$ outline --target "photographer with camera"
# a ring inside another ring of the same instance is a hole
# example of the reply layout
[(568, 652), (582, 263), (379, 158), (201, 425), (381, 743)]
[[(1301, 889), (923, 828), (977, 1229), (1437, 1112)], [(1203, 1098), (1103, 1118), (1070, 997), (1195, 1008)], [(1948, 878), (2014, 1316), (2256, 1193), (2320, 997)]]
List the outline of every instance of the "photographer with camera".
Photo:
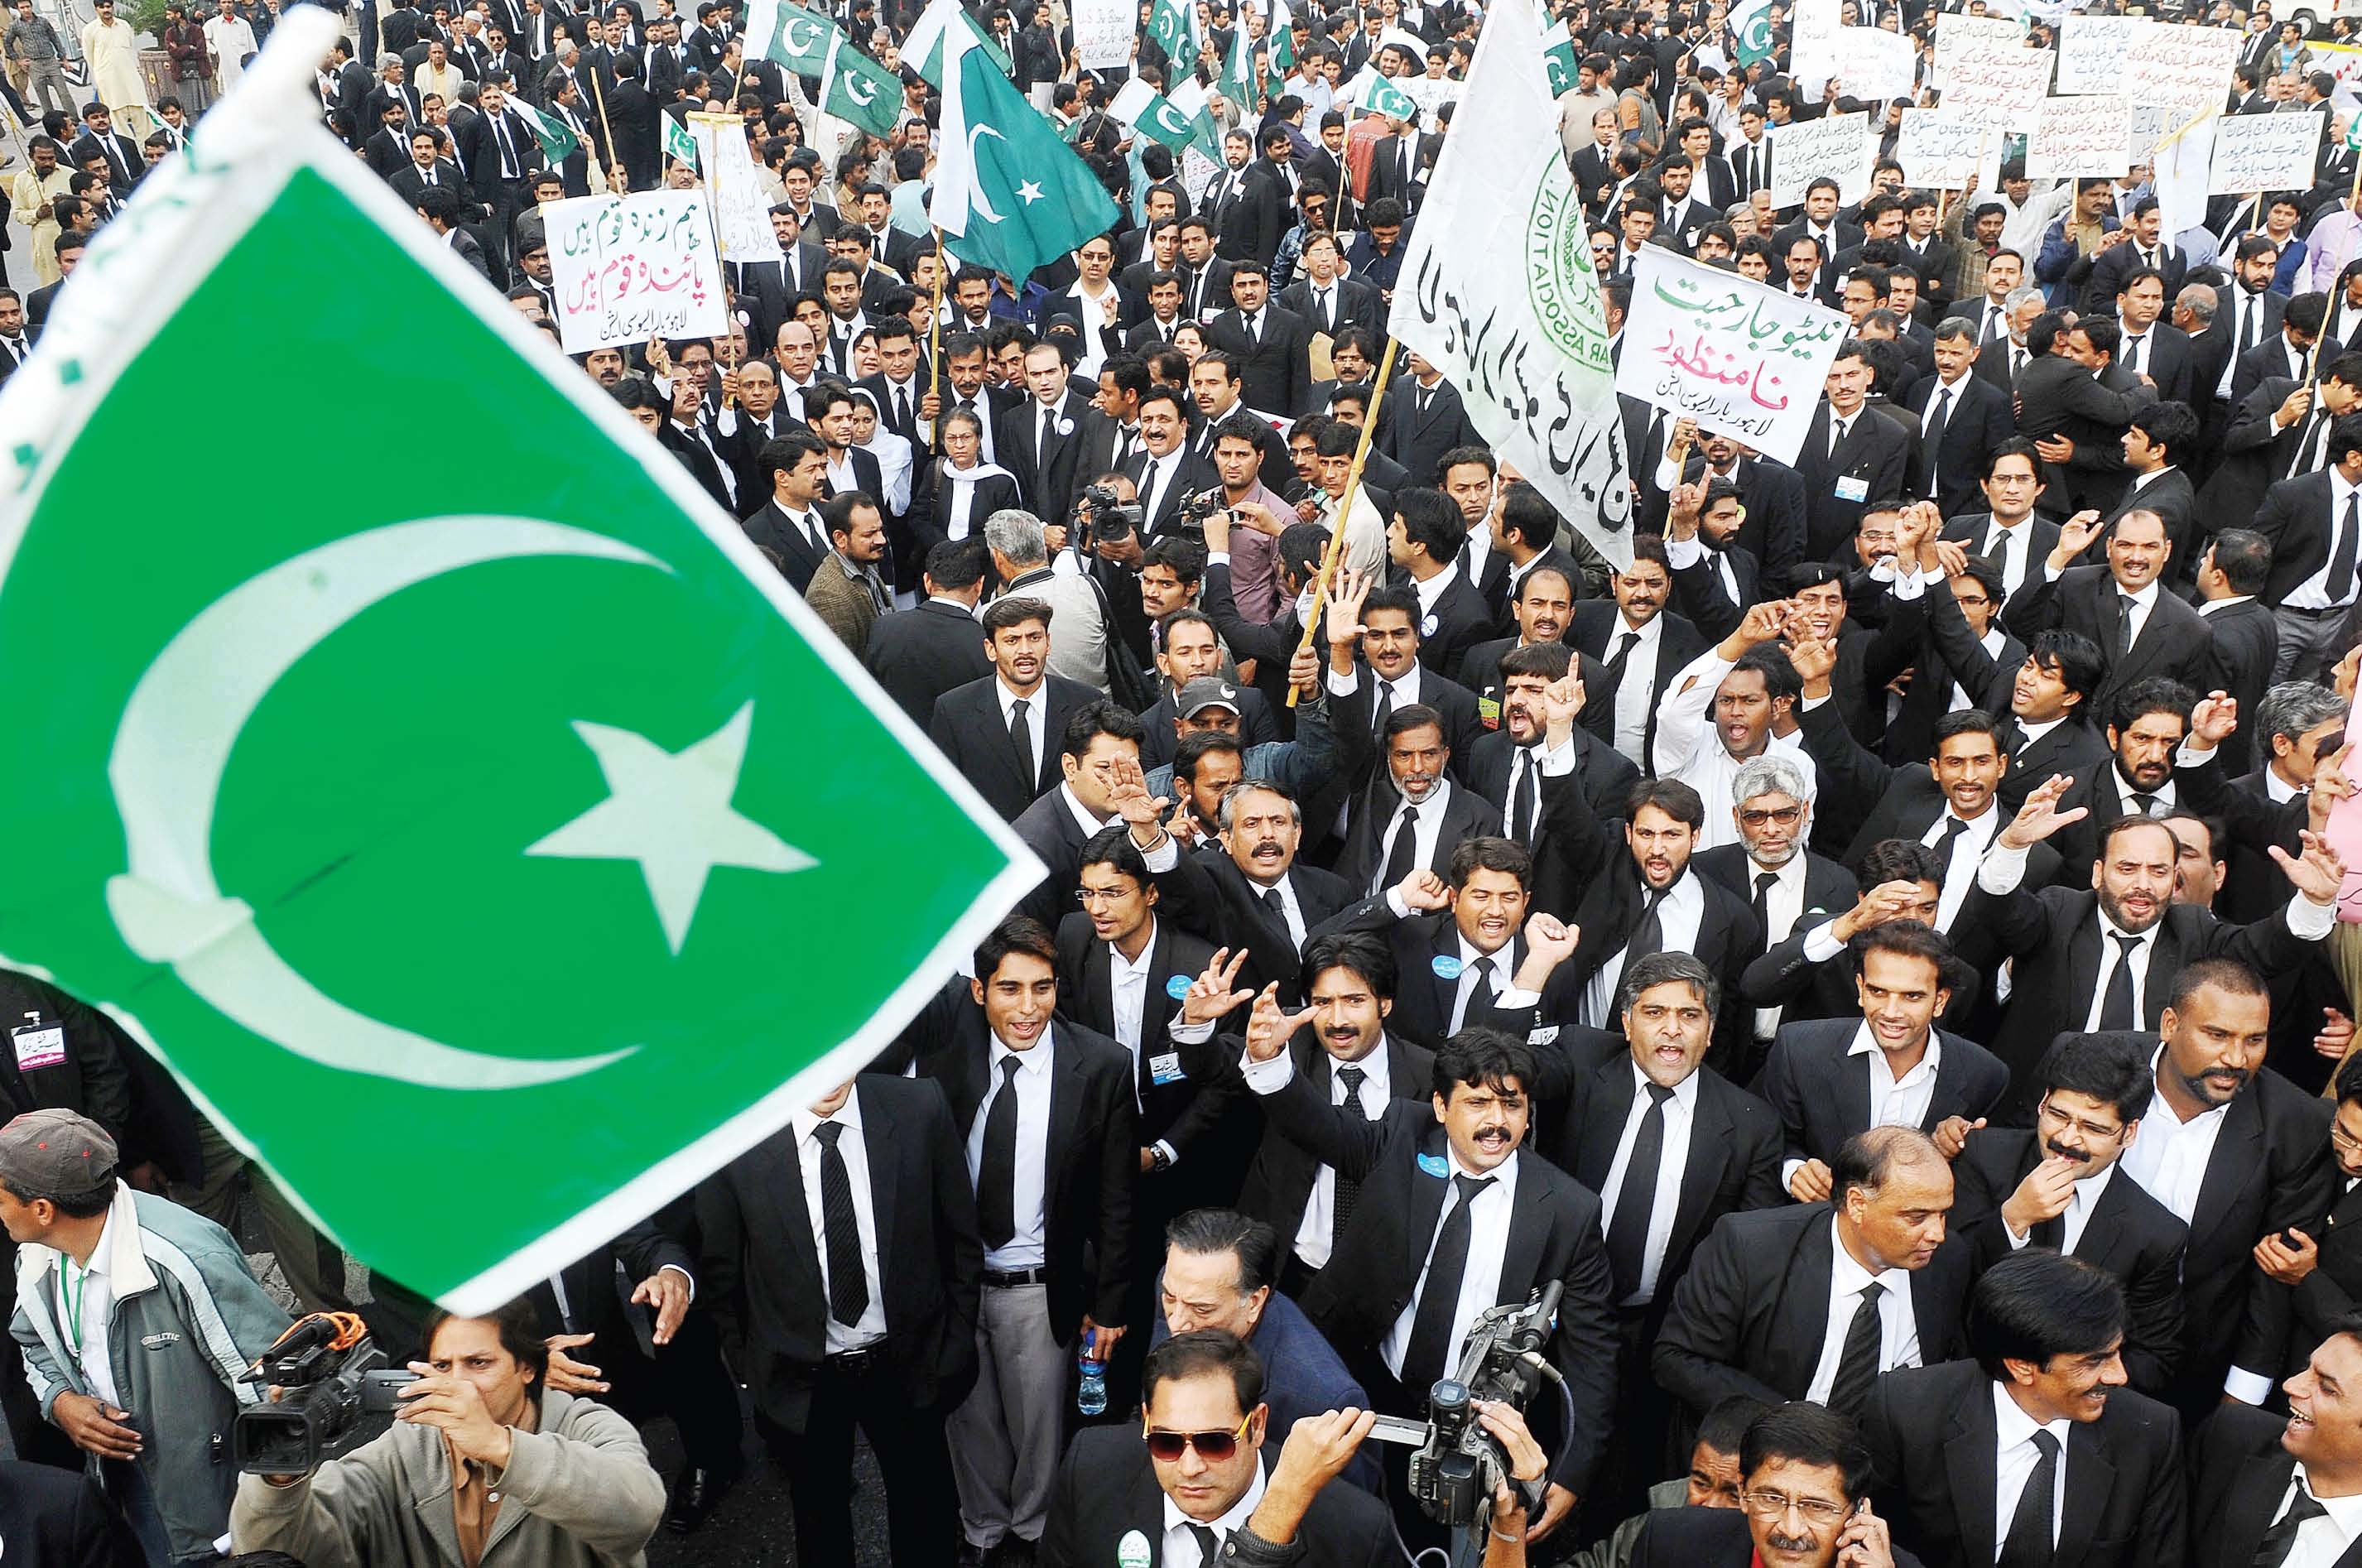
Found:
[(416, 1378), (396, 1389), (400, 1403), (389, 1430), (349, 1453), (302, 1474), (243, 1474), (230, 1518), (237, 1551), (282, 1550), (314, 1568), (582, 1568), (638, 1560), (666, 1507), (664, 1487), (630, 1422), (604, 1406), (545, 1387), (549, 1355), (531, 1301), (519, 1297), (482, 1319), (439, 1313), (427, 1323), (425, 1359), (409, 1364)]
[(44, 1416), (96, 1463), (98, 1478), (127, 1518), (150, 1568), (213, 1560), (228, 1518), (236, 1474), (213, 1451), (241, 1406), (258, 1403), (262, 1392), (241, 1376), (290, 1323), (253, 1277), (235, 1238), (210, 1221), (158, 1196), (136, 1192), (117, 1176), (117, 1146), (98, 1125), (71, 1111), (45, 1109), (19, 1115), (0, 1129), (0, 1222), (20, 1248), (17, 1299), (11, 1328)]

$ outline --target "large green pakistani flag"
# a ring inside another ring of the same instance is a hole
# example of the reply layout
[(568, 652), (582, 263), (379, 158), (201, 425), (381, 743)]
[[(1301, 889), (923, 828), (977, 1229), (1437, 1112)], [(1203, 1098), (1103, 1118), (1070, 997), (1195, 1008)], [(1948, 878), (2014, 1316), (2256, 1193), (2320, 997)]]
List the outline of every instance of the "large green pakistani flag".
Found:
[[(333, 1236), (372, 1265), (463, 1310), (481, 1310), (573, 1258), (773, 1131), (880, 1049), (1040, 868), (677, 464), (453, 256), (319, 127), (313, 82), (337, 23), (298, 6), (207, 126), (201, 151), (161, 167), (91, 249), (32, 359), (0, 393), (0, 648), (23, 765), (0, 773), (0, 820), (13, 850), (0, 897), (0, 966), (40, 970), (118, 1019)], [(210, 431), (139, 415), (199, 381), (225, 406), (340, 402), (366, 388), (350, 440), (281, 443), (265, 463), (228, 466)], [(457, 424), (502, 430), (498, 461), (418, 464), (401, 412), (430, 404)], [(140, 458), (193, 480), (171, 515), (127, 507), (122, 429), (146, 429)]]
[(911, 35), (910, 49), (922, 56), (939, 44), (943, 79), (936, 171), (929, 215), (954, 256), (1022, 281), (1032, 271), (1116, 225), (1120, 211), (1097, 178), (1046, 118), (1027, 103), (963, 26), (959, 0), (933, 0)]

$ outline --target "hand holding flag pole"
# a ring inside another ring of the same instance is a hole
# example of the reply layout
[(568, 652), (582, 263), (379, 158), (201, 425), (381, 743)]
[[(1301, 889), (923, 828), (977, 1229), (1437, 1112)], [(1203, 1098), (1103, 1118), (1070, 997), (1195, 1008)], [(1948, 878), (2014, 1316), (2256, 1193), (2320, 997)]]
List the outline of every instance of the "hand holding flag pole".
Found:
[[(1314, 649), (1329, 587), (1342, 560), (1352, 504), (1359, 485), (1397, 351), (1398, 342), (1389, 336), (1371, 392), (1360, 436), (1334, 523), (1334, 528), (1316, 580), (1312, 602), (1305, 619), (1303, 635), (1297, 652), (1298, 658)], [(1299, 689), (1290, 685), (1286, 703), (1291, 710), (1298, 704)]]
[(933, 226), (937, 265), (933, 307), (930, 318), (928, 354), (930, 371), (930, 398), (935, 402), (935, 413), (931, 416), (929, 444), (931, 455), (941, 457), (943, 422), (940, 394), (942, 376), (940, 345), (942, 307), (944, 300), (946, 264), (941, 227)]

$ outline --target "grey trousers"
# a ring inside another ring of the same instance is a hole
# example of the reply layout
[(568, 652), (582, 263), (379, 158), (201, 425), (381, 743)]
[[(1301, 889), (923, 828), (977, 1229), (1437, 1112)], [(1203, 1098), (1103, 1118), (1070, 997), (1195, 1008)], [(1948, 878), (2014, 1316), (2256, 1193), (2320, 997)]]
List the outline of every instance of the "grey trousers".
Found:
[(2319, 614), (2276, 606), (2274, 613), (2279, 640), (2272, 681), (2320, 680), (2346, 651), (2337, 642), (2348, 614), (2341, 608)]
[(28, 108), (38, 94), (44, 108), (60, 110), (71, 114), (74, 107), (71, 83), (64, 73), (61, 61), (51, 60), (27, 63), (27, 84), (24, 96)]
[(247, 1175), (269, 1244), (304, 1312), (351, 1310), (346, 1286), (343, 1254), (335, 1243), (315, 1230), (275, 1183), (201, 1115), (197, 1124), (204, 1175), (195, 1187), (174, 1184), (170, 1195), (174, 1201), (236, 1232), (240, 1171)]
[(1072, 1342), (1062, 1344), (1050, 1325), (1044, 1284), (1006, 1287), (984, 1286), (978, 1324), (979, 1375), (975, 1387), (945, 1425), (966, 1539), (971, 1545), (989, 1549), (1010, 1535), (1038, 1541), (1063, 1444), (1063, 1405), (1070, 1389), (1065, 1365)]

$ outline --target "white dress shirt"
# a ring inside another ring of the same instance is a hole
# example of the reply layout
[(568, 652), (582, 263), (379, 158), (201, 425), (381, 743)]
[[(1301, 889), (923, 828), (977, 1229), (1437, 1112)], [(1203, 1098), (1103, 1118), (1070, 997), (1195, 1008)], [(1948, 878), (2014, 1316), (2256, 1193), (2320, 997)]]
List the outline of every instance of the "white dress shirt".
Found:
[[(2102, 934), (2101, 963), (2097, 986), (2082, 1028), (2096, 1032), (2118, 965), (2129, 964), (2132, 978), (2132, 1010), (2135, 1027), (2146, 1017), (2146, 982), (2160, 926), (2153, 926), (2139, 934), (2122, 930), (2102, 909), (2095, 911)], [(2128, 950), (2122, 946), (2119, 937), (2133, 937), (2137, 945)]]
[(857, 1084), (833, 1115), (822, 1120), (801, 1107), (790, 1112), (789, 1122), (795, 1137), (806, 1210), (821, 1277), (820, 1300), (828, 1300), (828, 1258), (822, 1179), (822, 1142), (814, 1134), (823, 1120), (844, 1127), (836, 1143), (847, 1173), (861, 1247), (868, 1302), (856, 1324), (847, 1326), (827, 1318), (825, 1353), (835, 1355), (883, 1341), (888, 1332), (879, 1262), (880, 1247)]
[(1032, 753), (1029, 767), (1029, 778), (1035, 780), (1040, 778), (1046, 736), (1044, 731), (1049, 691), (1045, 679), (1030, 696), (1021, 699), (1006, 683), (996, 677), (994, 688), (1005, 732), (1010, 723), (1015, 703), (1021, 700), (1027, 702), (1027, 732)]
[(1860, 1025), (1849, 1048), (1849, 1055), (1865, 1057), (1870, 1093), (1871, 1126), (1919, 1127), (1928, 1113), (1941, 1059), (1940, 1035), (1931, 1027), (1924, 1055), (1918, 1062), (1897, 1077), (1891, 1062), (1874, 1036), (1867, 1021)]
[[(1437, 865), (1438, 841), (1453, 786), (1449, 778), (1440, 779), (1429, 797), (1414, 804), (1406, 798), (1399, 801), (1395, 811), (1387, 818), (1373, 846), (1373, 874), (1368, 892), (1374, 895), (1385, 891), (1385, 876), (1396, 832), (1406, 812), (1416, 807), (1417, 819), (1413, 825), (1416, 866), (1423, 867)], [(1397, 710), (1403, 699), (1397, 698)]]
[[(1677, 1086), (1663, 1104), (1661, 1153), (1641, 1258), (1641, 1271), (1638, 1287), (1626, 1304), (1645, 1304), (1652, 1300), (1678, 1208), (1698, 1098), (1698, 1077), (1694, 1072)], [(1635, 1063), (1628, 1067), (1634, 1083), (1631, 1106), (1618, 1138), (1617, 1151), (1600, 1193), (1603, 1233), (1617, 1209), (1639, 1128), (1651, 1104), (1648, 1078)]]
[[(1732, 801), (1731, 783), (1746, 759), (1731, 756), (1710, 716), (1716, 691), (1734, 666), (1711, 646), (1674, 675), (1659, 707), (1652, 756), (1658, 778), (1675, 778), (1697, 790), (1706, 805), (1705, 824), (1694, 842), (1695, 851), (1739, 842), (1736, 824), (1726, 804)], [(1816, 790), (1816, 768), (1799, 734), (1770, 737), (1766, 752), (1792, 763), (1804, 776), (1808, 805)]]
[(2329, 570), (2350, 498), (2356, 494), (2357, 487), (2347, 482), (2337, 468), (2327, 469), (2332, 501), (2326, 520), (2327, 542), (2320, 568), (2287, 593), (2285, 607), (2319, 610), (2350, 604), (2355, 596), (2354, 579), (2350, 574), (2343, 583), (2330, 583)]
[(1878, 1361), (1879, 1372), (1919, 1364), (1920, 1351), (1911, 1292), (1912, 1274), (1903, 1269), (1887, 1269), (1874, 1275), (1852, 1259), (1838, 1231), (1838, 1219), (1831, 1215), (1833, 1255), (1829, 1308), (1819, 1361), (1804, 1398), (1826, 1405), (1837, 1375), (1847, 1333), (1865, 1287), (1875, 1281), (1887, 1286), (1879, 1300), (1882, 1333)]
[[(995, 1271), (1016, 1271), (1040, 1267), (1045, 1261), (1046, 1158), (1055, 1031), (1051, 1027), (1029, 1050), (1014, 1052), (996, 1036), (988, 1051), (988, 1090), (978, 1105), (966, 1137), (966, 1156), (972, 1186), (979, 1176), (987, 1122), (995, 1099), (1012, 1087), (1018, 1097), (1013, 1164), (1012, 1235), (1004, 1245), (986, 1252), (985, 1266)], [(1013, 1056), (1021, 1065), (1013, 1078), (1004, 1082), (1001, 1062)]]
[[(2228, 1105), (2217, 1106), (2185, 1121), (2161, 1093), (2154, 1097), (2149, 1113), (2143, 1118), (2140, 1136), (2128, 1144), (2119, 1161), (2129, 1176), (2186, 1223), (2191, 1219), (2216, 1141), (2227, 1115)], [(2162, 1043), (2151, 1058), (2152, 1074), (2165, 1053)]]
[(2002, 1382), (1991, 1385), (1996, 1415), (1995, 1529), (1995, 1562), (2007, 1540), (2019, 1501), (2041, 1457), (2033, 1439), (2038, 1431), (2047, 1431), (2056, 1440), (2058, 1457), (2054, 1469), (2050, 1514), (2052, 1544), (2055, 1550), (2066, 1496), (2069, 1438), (2073, 1422), (2064, 1419), (2038, 1424), (2012, 1398)]
[[(1808, 856), (1800, 845), (1795, 853), (1772, 873), (1776, 878), (1764, 896), (1765, 949), (1789, 940), (1805, 911)], [(1754, 1037), (1759, 1040), (1769, 1040), (1776, 1033), (1783, 1009), (1775, 1007), (1754, 1010)], [(1765, 868), (1750, 858), (1746, 865), (1749, 901), (1752, 904), (1754, 885)]]
[(2279, 1503), (2273, 1512), (2272, 1522), (2277, 1523), (2289, 1510), (2301, 1484), (2326, 1512), (2301, 1524), (2289, 1555), (2282, 1562), (2281, 1568), (2332, 1568), (2362, 1532), (2362, 1494), (2325, 1498), (2312, 1493), (2303, 1464), (2296, 1465)]
[(1462, 1341), (1474, 1319), (1496, 1304), (1518, 1183), (1519, 1158), (1514, 1152), (1490, 1172), (1480, 1173), (1465, 1167), (1447, 1143), (1449, 1176), (1433, 1176), (1422, 1170), (1418, 1179), (1448, 1181), (1444, 1202), (1421, 1263), (1417, 1287), (1383, 1340), (1379, 1353), (1388, 1371), (1399, 1378), (1420, 1301), (1427, 1288), (1436, 1237), (1460, 1200), (1458, 1183), (1450, 1181), (1451, 1175), (1490, 1176), (1496, 1180), (1477, 1196), (1469, 1210), (1469, 1244), (1447, 1342), (1447, 1366), (1456, 1366)]
[[(2092, 1175), (2078, 1178), (2070, 1188), (2068, 1206), (2061, 1215), (2061, 1253), (2072, 1255), (2097, 1204), (2103, 1197), (2118, 1166), (2113, 1162)], [(2013, 1250), (2027, 1246), (2032, 1233), (2031, 1228), (2024, 1234), (2010, 1231), (2004, 1221), (2004, 1232)]]
[[(1657, 911), (1663, 939), (1660, 952), (1693, 952), (1706, 902), (1702, 884), (1694, 871), (1685, 867), (1667, 891)], [(1611, 1028), (1616, 1015), (1615, 999), (1627, 957), (1627, 950), (1620, 948), (1605, 961), (1586, 984), (1581, 1006), (1580, 1021), (1590, 1027)], [(1625, 862), (1609, 871), (1610, 876), (1639, 875), (1628, 857), (1619, 857)], [(1649, 894), (1644, 891), (1642, 908)]]
[(1977, 553), (1998, 558), (2003, 581), (2003, 602), (2014, 595), (2025, 580), (2030, 564), (2034, 518), (2030, 515), (2025, 520), (2006, 527), (1989, 518), (1984, 537), (1973, 542)]
[(1132, 1055), (1135, 1091), (1139, 1081), (1139, 1058), (1142, 1045), (1141, 1033), (1148, 982), (1156, 937), (1155, 921), (1153, 915), (1137, 961), (1127, 959), (1117, 943), (1107, 943), (1109, 969), (1110, 998), (1115, 1035)]
[[(1332, 1250), (1337, 1176), (1333, 1166), (1319, 1165), (1316, 1172), (1301, 1221), (1292, 1243), (1295, 1253), (1310, 1271), (1325, 1267)], [(1346, 1105), (1347, 1086), (1338, 1074), (1345, 1066), (1358, 1066), (1366, 1076), (1360, 1088), (1360, 1103), (1366, 1120), (1380, 1121), (1392, 1092), (1385, 1040), (1382, 1033), (1377, 1044), (1360, 1062), (1341, 1063), (1332, 1055), (1328, 1063), (1330, 1077), (1328, 1101), (1332, 1108)], [(1268, 1063), (1242, 1058), (1242, 1077), (1252, 1092), (1260, 1095), (1275, 1093), (1295, 1077), (1292, 1054), (1285, 1051)], [(1177, 1013), (1174, 1032), (1178, 1039), (1182, 1030)], [(1210, 1024), (1197, 1032), (1201, 1038), (1210, 1032)]]
[(1602, 657), (1603, 664), (1611, 658), (1628, 634), (1638, 633), (1639, 641), (1632, 643), (1614, 701), (1614, 748), (1639, 767), (1647, 765), (1646, 740), (1650, 718), (1655, 702), (1657, 665), (1663, 646), (1663, 617), (1661, 613), (1634, 628), (1618, 613)]
[[(1161, 1548), (1157, 1568), (1206, 1568), (1203, 1546), (1189, 1527), (1199, 1522), (1184, 1515), (1169, 1495), (1163, 1496)], [(1205, 1521), (1214, 1532), (1218, 1550), (1231, 1531), (1246, 1526), (1261, 1501), (1266, 1487), (1266, 1478), (1259, 1462), (1246, 1491), (1231, 1508), (1214, 1521)]]
[[(1985, 812), (1977, 819), (1967, 820), (1965, 828), (1953, 842), (1948, 861), (1943, 872), (1936, 929), (1948, 934), (1974, 882), (1981, 859), (2006, 821), (2003, 813), (1990, 799)], [(1931, 847), (1940, 845), (1953, 822), (1962, 821), (1949, 802), (1923, 835), (1919, 843)]]

